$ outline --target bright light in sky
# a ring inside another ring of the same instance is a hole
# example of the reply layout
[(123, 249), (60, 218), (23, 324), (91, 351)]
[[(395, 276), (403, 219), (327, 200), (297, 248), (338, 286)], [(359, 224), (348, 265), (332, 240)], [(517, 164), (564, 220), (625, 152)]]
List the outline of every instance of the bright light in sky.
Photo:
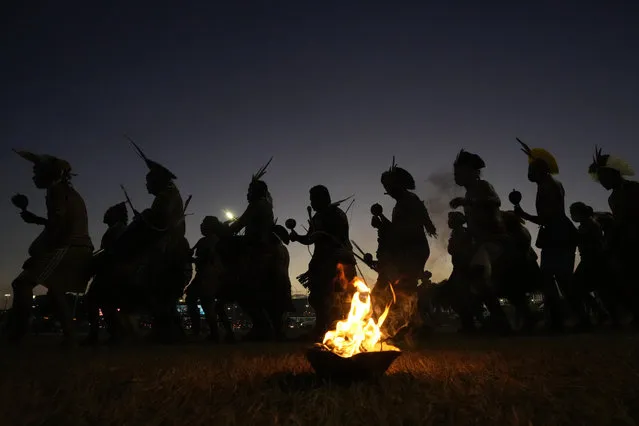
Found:
[(229, 220), (233, 220), (235, 217), (233, 213), (227, 210), (226, 209), (225, 214), (226, 218)]

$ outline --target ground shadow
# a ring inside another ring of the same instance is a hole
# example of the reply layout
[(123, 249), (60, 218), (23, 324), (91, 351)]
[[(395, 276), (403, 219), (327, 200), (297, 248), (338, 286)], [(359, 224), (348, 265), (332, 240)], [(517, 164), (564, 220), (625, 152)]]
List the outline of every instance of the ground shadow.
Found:
[(293, 373), (278, 373), (271, 376), (267, 377), (265, 381), (267, 385), (279, 388), (283, 393), (293, 393), (306, 392), (322, 388), (328, 384), (313, 373), (301, 373), (297, 374)]
[(293, 393), (308, 392), (329, 387), (333, 387), (348, 388), (352, 386), (364, 385), (372, 387), (383, 387), (389, 383), (398, 382), (405, 383), (420, 380), (412, 374), (402, 372), (390, 374), (386, 374), (380, 377), (363, 380), (354, 380), (348, 377), (340, 378), (325, 379), (320, 377), (314, 373), (309, 372), (307, 373), (278, 373), (266, 378), (265, 382), (268, 386), (272, 386), (278, 388), (285, 393)]

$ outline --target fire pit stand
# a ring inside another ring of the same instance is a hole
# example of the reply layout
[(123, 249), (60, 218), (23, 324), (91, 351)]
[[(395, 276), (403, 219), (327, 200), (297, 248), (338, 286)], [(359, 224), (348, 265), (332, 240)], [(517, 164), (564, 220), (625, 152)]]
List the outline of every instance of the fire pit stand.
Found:
[(389, 351), (363, 352), (348, 358), (341, 357), (319, 344), (308, 349), (306, 355), (309, 362), (320, 379), (344, 382), (350, 382), (376, 379), (383, 376), (392, 363), (401, 355), (401, 351)]

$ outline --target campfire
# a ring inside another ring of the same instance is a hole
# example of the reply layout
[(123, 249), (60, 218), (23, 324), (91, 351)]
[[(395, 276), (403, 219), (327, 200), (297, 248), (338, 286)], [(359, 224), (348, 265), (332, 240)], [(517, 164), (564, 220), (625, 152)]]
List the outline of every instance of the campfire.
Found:
[(373, 315), (370, 290), (361, 278), (356, 278), (349, 284), (355, 287), (350, 306), (350, 310), (346, 319), (338, 322), (334, 330), (328, 331), (325, 335), (322, 343), (315, 346), (306, 353), (309, 361), (319, 376), (346, 381), (378, 377), (384, 374), (391, 364), (401, 353), (398, 348), (383, 341), (381, 327), (389, 312), (392, 302), (387, 307), (375, 322)]
[(352, 298), (350, 309), (347, 319), (337, 323), (335, 330), (328, 331), (325, 335), (322, 344), (327, 349), (342, 357), (347, 358), (363, 352), (390, 351), (399, 351), (399, 349), (382, 341), (381, 327), (388, 314), (391, 305), (389, 304), (376, 323), (372, 316), (372, 307), (370, 290), (360, 278), (355, 278), (351, 284), (357, 289)]

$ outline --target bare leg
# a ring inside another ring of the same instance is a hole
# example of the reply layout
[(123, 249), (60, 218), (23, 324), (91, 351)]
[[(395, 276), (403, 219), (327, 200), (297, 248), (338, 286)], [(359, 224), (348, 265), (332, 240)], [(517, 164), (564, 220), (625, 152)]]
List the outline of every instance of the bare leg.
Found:
[(54, 289), (49, 289), (47, 296), (50, 300), (61, 323), (64, 336), (64, 343), (72, 345), (75, 344), (76, 335), (75, 334), (75, 328), (73, 323), (72, 312), (66, 300), (64, 292)]
[[(209, 340), (213, 341), (218, 342), (220, 338), (218, 328), (215, 301), (213, 298), (206, 297), (202, 297), (201, 300), (202, 307), (204, 312), (206, 321), (209, 327), (210, 332), (209, 336)], [(198, 315), (199, 317), (199, 310)]]
[(217, 317), (222, 323), (223, 328), (225, 332), (224, 340), (228, 343), (235, 342), (235, 336), (233, 330), (232, 325), (225, 311), (225, 304), (219, 300), (214, 306), (214, 309), (217, 315)]
[[(200, 334), (201, 330), (201, 318), (199, 308), (197, 303), (198, 299), (197, 295), (195, 291), (189, 291), (186, 297), (186, 303), (188, 315), (190, 319), (191, 323), (191, 327), (192, 333), (196, 336)], [(207, 317), (206, 310), (204, 307), (204, 303), (202, 303), (203, 308)]]
[(9, 322), (8, 326), (9, 336), (9, 340), (16, 343), (22, 340), (28, 331), (32, 300), (33, 288), (35, 285), (24, 276), (22, 274), (12, 282), (14, 300), (12, 308), (9, 314)]
[(99, 316), (101, 301), (101, 288), (102, 283), (100, 277), (95, 277), (89, 290), (85, 296), (85, 301), (87, 308), (87, 319), (90, 326), (89, 333), (82, 343), (88, 345), (98, 344), (100, 331), (100, 314)]

